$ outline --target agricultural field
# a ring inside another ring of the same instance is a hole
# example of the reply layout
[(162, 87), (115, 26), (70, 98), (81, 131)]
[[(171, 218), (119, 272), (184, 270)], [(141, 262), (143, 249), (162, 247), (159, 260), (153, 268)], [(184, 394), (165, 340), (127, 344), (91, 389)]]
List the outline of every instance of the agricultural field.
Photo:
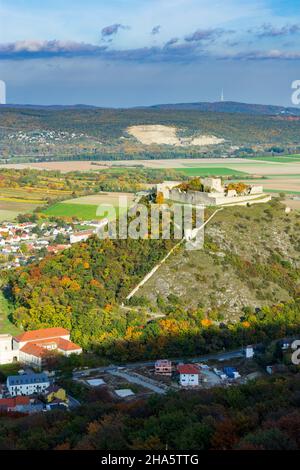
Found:
[(300, 155), (298, 154), (294, 154), (296, 155), (289, 155), (279, 156), (273, 157), (275, 156), (269, 156), (255, 157), (255, 160), (260, 161), (275, 163), (289, 163), (300, 162)]
[(176, 170), (181, 172), (188, 176), (198, 176), (202, 177), (211, 176), (233, 176), (243, 175), (248, 174), (239, 170), (232, 169), (225, 167), (218, 167), (214, 166), (208, 167), (202, 167), (198, 166), (200, 167), (178, 168)]
[(85, 196), (57, 203), (44, 210), (43, 213), (48, 216), (54, 216), (70, 218), (75, 217), (80, 220), (85, 220), (102, 219), (104, 216), (97, 216), (97, 210), (100, 205), (110, 205), (117, 209), (119, 206), (119, 197), (121, 196), (126, 197), (129, 205), (133, 202), (134, 196), (132, 193), (120, 193), (112, 192), (110, 193), (102, 193), (89, 196)]
[(31, 213), (38, 207), (44, 204), (44, 202), (37, 203), (31, 202), (33, 201), (20, 200), (16, 198), (2, 198), (0, 195), (0, 222), (5, 221), (9, 221), (13, 220), (20, 214), (26, 214)]
[[(12, 165), (5, 166), (4, 175), (9, 171), (14, 172), (12, 179), (13, 184), (0, 184), (0, 221), (14, 219), (17, 215), (32, 212), (38, 207), (44, 207), (44, 214), (49, 216), (74, 217), (81, 219), (95, 219), (98, 204), (111, 204), (115, 206), (119, 193), (113, 191), (122, 191), (132, 198), (126, 191), (136, 192), (163, 179), (178, 180), (183, 177), (206, 176), (216, 176), (250, 182), (263, 185), (266, 192), (274, 193), (281, 192), (298, 195), (300, 191), (300, 162), (296, 156), (276, 157), (260, 161), (252, 158), (208, 158), (122, 161), (114, 162), (110, 161), (96, 162), (83, 161), (51, 162), (13, 165), (14, 169), (9, 170)], [(99, 191), (109, 191), (109, 197), (103, 194), (99, 195)], [(23, 174), (20, 185), (17, 174)], [(43, 170), (39, 172), (30, 169)], [(280, 159), (287, 159), (282, 163)]]
[(70, 192), (63, 192), (59, 190), (52, 190), (48, 188), (42, 189), (43, 188), (27, 187), (14, 188), (4, 187), (0, 187), (0, 222), (13, 220), (20, 214), (28, 214), (33, 212), (36, 208), (44, 206), (48, 199), (54, 199), (57, 197), (64, 197), (72, 193)]
[(222, 168), (223, 172), (231, 173), (241, 172), (259, 176), (300, 174), (300, 157), (266, 157), (266, 159), (248, 158), (180, 158), (176, 159), (130, 160), (120, 160), (117, 162), (105, 160), (96, 162), (88, 161), (43, 162), (39, 163), (16, 164), (0, 165), (0, 169), (5, 168), (22, 169), (27, 168), (59, 171), (66, 173), (76, 171), (84, 172), (91, 171), (96, 171), (101, 173), (102, 170), (113, 169), (119, 172), (122, 168), (135, 169), (133, 168), (170, 169), (187, 169), (191, 168), (204, 169)]
[(287, 175), (283, 176), (277, 175), (270, 175), (264, 178), (256, 179), (248, 179), (243, 181), (249, 183), (258, 184), (262, 184), (265, 192), (275, 193), (279, 193), (283, 192), (287, 194), (293, 194), (297, 195), (300, 194), (300, 175)]

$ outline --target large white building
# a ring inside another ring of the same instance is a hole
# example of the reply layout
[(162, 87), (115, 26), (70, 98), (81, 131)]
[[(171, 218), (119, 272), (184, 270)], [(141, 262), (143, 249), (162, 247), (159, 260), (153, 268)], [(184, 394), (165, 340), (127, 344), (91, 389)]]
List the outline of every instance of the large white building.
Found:
[(14, 376), (8, 376), (6, 384), (8, 390), (11, 397), (23, 395), (31, 395), (35, 393), (40, 393), (47, 389), (50, 385), (50, 381), (48, 375), (44, 373), (35, 374), (34, 372), (29, 374), (20, 375)]
[(95, 232), (95, 230), (84, 230), (86, 231), (74, 232), (74, 233), (70, 235), (70, 243), (72, 244), (80, 242), (84, 242), (88, 240), (88, 238), (92, 236)]
[(14, 349), (19, 349), (19, 358), (20, 362), (37, 368), (41, 368), (44, 361), (48, 358), (51, 353), (56, 352), (66, 356), (73, 354), (82, 354), (82, 348), (70, 340), (70, 332), (63, 328), (58, 327), (56, 328), (49, 328), (24, 332), (13, 339), (13, 343)]
[(33, 367), (40, 368), (43, 366), (43, 362), (48, 358), (51, 353), (56, 352), (65, 356), (82, 353), (82, 348), (70, 340), (70, 332), (63, 328), (49, 328), (24, 332), (13, 338), (10, 334), (0, 335), (0, 364), (6, 364), (18, 361), (22, 363)]
[(19, 350), (13, 348), (13, 337), (9, 334), (0, 334), (0, 364), (8, 364), (10, 363), (19, 361)]

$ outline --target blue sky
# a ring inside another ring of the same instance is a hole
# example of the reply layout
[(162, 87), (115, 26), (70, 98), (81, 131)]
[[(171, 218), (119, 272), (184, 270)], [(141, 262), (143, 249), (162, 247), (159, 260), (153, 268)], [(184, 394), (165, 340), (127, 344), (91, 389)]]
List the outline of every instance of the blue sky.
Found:
[(300, 78), (300, 0), (64, 0), (0, 0), (0, 79), (6, 80), (9, 103), (64, 104), (84, 103), (102, 106), (131, 106), (163, 102), (212, 101), (218, 100), (223, 86), (226, 99), (232, 100), (290, 105), (291, 82)]

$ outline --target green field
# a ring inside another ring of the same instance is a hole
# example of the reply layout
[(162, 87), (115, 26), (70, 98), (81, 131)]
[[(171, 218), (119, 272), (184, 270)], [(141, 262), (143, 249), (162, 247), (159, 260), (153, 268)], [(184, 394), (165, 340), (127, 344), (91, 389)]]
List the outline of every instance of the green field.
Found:
[[(100, 220), (106, 217), (110, 218), (108, 212), (103, 216), (96, 216), (98, 205), (80, 204), (68, 203), (60, 202), (62, 203), (57, 203), (51, 206), (43, 211), (44, 214), (50, 217), (52, 216), (57, 217), (76, 218), (79, 220), (93, 220), (97, 219)], [(115, 207), (116, 212), (118, 215), (118, 209), (119, 208)]]
[(271, 156), (254, 157), (250, 157), (246, 159), (249, 161), (249, 160), (253, 160), (265, 162), (269, 162), (274, 163), (274, 162), (283, 163), (291, 163), (300, 162), (300, 155), (296, 155), (292, 156), (293, 155), (288, 155), (286, 156), (275, 157)]
[(242, 171), (237, 170), (224, 167), (219, 167), (214, 166), (210, 167), (200, 167), (180, 168), (176, 168), (175, 170), (185, 174), (185, 175), (190, 176), (222, 176), (243, 175), (247, 175), (247, 173)]
[(300, 191), (293, 191), (282, 189), (270, 189), (266, 188), (265, 187), (264, 192), (269, 193), (280, 193), (296, 195), (300, 195)]
[(76, 198), (53, 204), (44, 210), (43, 213), (48, 216), (52, 216), (72, 218), (75, 217), (80, 220), (90, 220), (97, 219), (101, 220), (104, 216), (110, 218), (115, 215), (107, 212), (103, 215), (96, 215), (98, 207), (102, 206), (104, 210), (114, 207), (118, 215), (119, 211), (119, 197), (126, 197), (128, 206), (132, 204), (134, 197), (133, 193), (117, 192), (99, 192), (97, 194)]
[(67, 217), (70, 218), (75, 217), (79, 219), (84, 220), (100, 219), (103, 217), (96, 217), (97, 205), (81, 204), (65, 203), (57, 203), (44, 210), (43, 213), (49, 216)]
[(10, 311), (9, 307), (9, 303), (7, 300), (4, 296), (2, 291), (0, 289), (0, 334), (7, 333), (14, 335), (17, 335), (20, 331), (9, 319)]

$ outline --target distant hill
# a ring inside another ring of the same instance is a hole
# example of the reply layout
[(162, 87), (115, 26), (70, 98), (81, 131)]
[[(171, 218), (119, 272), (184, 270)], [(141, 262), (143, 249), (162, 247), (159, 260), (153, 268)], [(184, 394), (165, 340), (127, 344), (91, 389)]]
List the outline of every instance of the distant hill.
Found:
[(51, 105), (13, 104), (1, 105), (1, 109), (5, 108), (26, 109), (64, 110), (94, 110), (116, 110), (118, 109), (123, 110), (139, 109), (150, 110), (171, 110), (199, 111), (206, 112), (229, 113), (239, 113), (253, 115), (277, 115), (300, 116), (300, 108), (271, 105), (254, 104), (229, 101), (219, 102), (202, 102), (186, 103), (164, 104), (160, 104), (149, 106), (141, 106), (130, 108), (113, 108), (89, 105), (82, 104), (66, 105)]
[(41, 109), (50, 110), (70, 110), (74, 109), (78, 110), (91, 109), (104, 109), (106, 108), (97, 107), (97, 106), (81, 104), (67, 105), (45, 105), (23, 104), (9, 104), (3, 105), (4, 104), (0, 105), (0, 109), (36, 109), (43, 110)]
[[(102, 160), (170, 158), (188, 158), (252, 155), (256, 154), (263, 155), (272, 152), (291, 154), (300, 152), (300, 109), (227, 102), (214, 103), (164, 104), (156, 106), (124, 109), (102, 108), (82, 105), (64, 106), (7, 105), (0, 107), (0, 160), (1, 154), (20, 159), (21, 164), (31, 158), (41, 161), (51, 158), (67, 159), (74, 158)], [(162, 138), (157, 134), (157, 130), (175, 133), (176, 141)], [(142, 126), (147, 132), (147, 143), (144, 136), (137, 136), (129, 130), (140, 130)]]
[(149, 107), (153, 109), (172, 110), (189, 110), (209, 112), (236, 113), (240, 113), (254, 115), (283, 115), (300, 116), (300, 108), (276, 106), (274, 105), (267, 105), (243, 103), (230, 101), (226, 101), (222, 102), (209, 102), (166, 104), (160, 104)]

